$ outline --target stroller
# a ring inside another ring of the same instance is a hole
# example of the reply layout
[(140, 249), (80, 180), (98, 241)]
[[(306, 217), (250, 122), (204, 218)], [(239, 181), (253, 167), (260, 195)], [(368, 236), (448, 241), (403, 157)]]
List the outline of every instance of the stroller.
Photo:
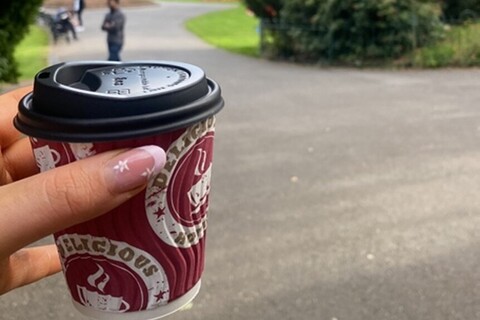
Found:
[(64, 8), (60, 8), (55, 15), (49, 14), (45, 10), (41, 9), (39, 13), (39, 18), (42, 24), (46, 25), (50, 30), (55, 44), (63, 36), (69, 44), (70, 40), (70, 32), (73, 37), (73, 39), (77, 40), (77, 36), (73, 25), (70, 19), (70, 15), (68, 11)]

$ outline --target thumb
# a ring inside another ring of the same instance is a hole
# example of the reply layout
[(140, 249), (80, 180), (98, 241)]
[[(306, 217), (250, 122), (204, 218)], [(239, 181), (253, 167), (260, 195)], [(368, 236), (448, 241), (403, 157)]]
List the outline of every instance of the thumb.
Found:
[(0, 188), (0, 207), (2, 211), (0, 218), (0, 257), (11, 254), (26, 245), (64, 228), (89, 220), (109, 211), (132, 197), (144, 188), (149, 177), (159, 173), (165, 163), (165, 152), (158, 146), (147, 146), (121, 152), (117, 151), (107, 152), (54, 169), (13, 183)]

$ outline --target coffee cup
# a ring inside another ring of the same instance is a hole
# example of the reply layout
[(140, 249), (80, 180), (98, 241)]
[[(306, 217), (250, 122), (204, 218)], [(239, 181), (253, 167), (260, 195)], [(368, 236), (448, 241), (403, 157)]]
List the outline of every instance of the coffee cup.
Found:
[(85, 315), (98, 319), (155, 319), (168, 315), (190, 302), (199, 292), (205, 261), (205, 243), (216, 115), (224, 105), (218, 84), (207, 77), (202, 69), (191, 64), (165, 61), (140, 61), (120, 63), (116, 62), (85, 61), (57, 64), (40, 71), (35, 77), (34, 90), (21, 100), (14, 124), (18, 130), (29, 136), (39, 170), (46, 171), (108, 150), (154, 145), (162, 147), (167, 153), (167, 161), (160, 174), (150, 177), (145, 190), (117, 208), (95, 219), (60, 231), (54, 234), (67, 284), (75, 307)]

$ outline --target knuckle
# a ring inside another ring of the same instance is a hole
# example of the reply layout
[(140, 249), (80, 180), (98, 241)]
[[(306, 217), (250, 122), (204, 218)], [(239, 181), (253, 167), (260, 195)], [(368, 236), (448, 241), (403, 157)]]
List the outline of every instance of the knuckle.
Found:
[(98, 196), (98, 180), (93, 178), (82, 169), (70, 170), (64, 170), (53, 175), (51, 179), (48, 179), (44, 185), (47, 200), (53, 211), (62, 214), (68, 213), (73, 214), (80, 213), (91, 208)]

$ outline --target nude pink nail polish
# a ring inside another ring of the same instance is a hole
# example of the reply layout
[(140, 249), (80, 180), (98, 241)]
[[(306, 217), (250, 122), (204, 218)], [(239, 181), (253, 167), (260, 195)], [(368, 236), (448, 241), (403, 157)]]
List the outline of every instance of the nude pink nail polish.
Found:
[(122, 193), (136, 188), (147, 183), (148, 180), (158, 174), (165, 164), (165, 152), (159, 146), (145, 146), (130, 150), (119, 155), (107, 162), (105, 169), (106, 179), (107, 182), (110, 186), (112, 191), (116, 193)]

